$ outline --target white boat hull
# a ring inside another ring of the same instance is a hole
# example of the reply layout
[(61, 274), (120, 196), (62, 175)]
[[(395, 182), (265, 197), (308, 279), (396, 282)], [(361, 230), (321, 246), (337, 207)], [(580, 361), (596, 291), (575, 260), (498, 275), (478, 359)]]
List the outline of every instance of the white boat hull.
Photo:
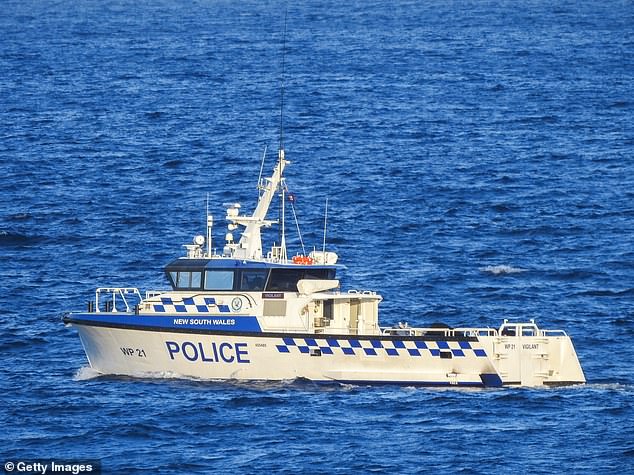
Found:
[(153, 374), (216, 380), (257, 380), (275, 381), (302, 378), (318, 382), (371, 383), (442, 386), (539, 386), (584, 383), (585, 379), (570, 337), (560, 330), (539, 330), (534, 322), (517, 324), (505, 322), (499, 331), (491, 329), (386, 329), (383, 333), (366, 335), (263, 331), (256, 317), (244, 316), (229, 318), (210, 317), (186, 318), (176, 315), (136, 315), (132, 313), (68, 313), (63, 321), (77, 328), (91, 367), (100, 373), (139, 376)]
[(159, 374), (217, 380), (289, 380), (300, 378), (321, 382), (360, 383), (377, 383), (444, 386), (501, 386), (502, 382), (492, 363), (478, 342), (441, 340), (401, 339), (394, 337), (372, 337), (264, 334), (259, 335), (203, 334), (95, 326), (75, 324), (92, 368), (101, 373), (140, 376), (148, 374)]

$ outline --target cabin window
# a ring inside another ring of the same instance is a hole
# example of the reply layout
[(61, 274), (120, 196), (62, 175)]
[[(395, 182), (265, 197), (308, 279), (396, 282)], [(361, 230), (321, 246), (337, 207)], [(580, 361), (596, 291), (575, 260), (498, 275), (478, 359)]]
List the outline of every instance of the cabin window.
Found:
[(331, 280), (335, 278), (335, 273), (334, 269), (309, 269), (304, 270), (305, 273), (302, 279), (314, 279), (327, 280)]
[(277, 269), (272, 269), (270, 278), (266, 290), (269, 291), (280, 291), (297, 292), (297, 282), (303, 278), (304, 271), (300, 269), (287, 269), (275, 268)]
[(188, 288), (190, 283), (191, 273), (192, 272), (179, 272), (178, 274), (177, 287), (180, 288)]
[(201, 272), (182, 271), (177, 273), (175, 272), (170, 272), (170, 276), (172, 280), (176, 282), (176, 288), (183, 289), (200, 288), (201, 276)]
[(522, 327), (522, 336), (532, 337), (537, 335), (536, 334), (535, 327), (531, 326), (527, 326), (529, 327)]
[(234, 271), (226, 270), (206, 270), (205, 273), (205, 277), (204, 290), (233, 290)]
[(334, 301), (332, 300), (324, 300), (323, 303), (323, 315), (324, 319), (329, 320), (333, 319), (333, 313)]
[(172, 271), (168, 273), (173, 287), (177, 287), (176, 286), (178, 279), (177, 273), (176, 271)]
[(334, 269), (295, 269), (273, 268), (266, 289), (268, 291), (284, 291), (297, 292), (297, 282), (302, 279), (318, 279), (325, 280), (334, 278), (335, 273)]
[(268, 270), (242, 270), (241, 276), (240, 289), (248, 291), (262, 291), (264, 290), (268, 274)]
[(502, 336), (515, 336), (517, 335), (516, 326), (506, 326), (502, 328), (502, 333), (501, 331)]

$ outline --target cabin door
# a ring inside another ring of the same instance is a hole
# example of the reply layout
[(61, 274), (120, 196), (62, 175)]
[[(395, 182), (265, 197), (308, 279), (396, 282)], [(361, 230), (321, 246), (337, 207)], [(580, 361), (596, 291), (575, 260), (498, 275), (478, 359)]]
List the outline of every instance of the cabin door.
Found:
[(518, 328), (514, 325), (505, 325), (500, 336), (495, 343), (494, 350), (497, 362), (497, 368), (504, 381), (508, 384), (521, 384), (522, 378), (521, 355), (521, 349), (520, 340), (518, 337)]
[(360, 306), (360, 299), (351, 299), (349, 305), (350, 313), (349, 324), (349, 328), (351, 333), (357, 333), (358, 325), (358, 321)]

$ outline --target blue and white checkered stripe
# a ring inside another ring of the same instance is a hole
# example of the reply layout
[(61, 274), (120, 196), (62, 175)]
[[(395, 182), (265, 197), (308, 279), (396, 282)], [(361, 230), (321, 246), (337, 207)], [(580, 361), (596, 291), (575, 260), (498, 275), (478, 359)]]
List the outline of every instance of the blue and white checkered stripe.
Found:
[(302, 354), (309, 354), (311, 350), (320, 350), (322, 355), (332, 355), (336, 353), (347, 355), (361, 355), (374, 356), (385, 353), (389, 356), (403, 356), (420, 357), (428, 354), (434, 357), (441, 357), (441, 351), (451, 351), (453, 357), (466, 357), (470, 352), (477, 357), (486, 357), (486, 352), (480, 348), (473, 348), (469, 341), (419, 341), (359, 339), (311, 338), (292, 338), (288, 337), (282, 339), (282, 343), (275, 345), (279, 353), (285, 353), (298, 352)]
[(194, 298), (184, 298), (180, 301), (175, 301), (171, 298), (165, 298), (161, 298), (161, 304), (154, 304), (153, 308), (155, 312), (160, 313), (230, 313), (230, 309), (228, 305), (220, 305), (216, 303), (215, 298), (207, 297), (194, 300)]

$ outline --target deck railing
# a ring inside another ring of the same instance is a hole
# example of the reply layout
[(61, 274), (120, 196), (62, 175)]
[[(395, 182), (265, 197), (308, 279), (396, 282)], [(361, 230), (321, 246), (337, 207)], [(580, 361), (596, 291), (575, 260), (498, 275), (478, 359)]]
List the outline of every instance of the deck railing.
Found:
[(98, 313), (101, 312), (100, 299), (103, 300), (105, 296), (110, 298), (104, 301), (106, 302), (104, 311), (109, 312), (118, 312), (117, 305), (118, 301), (122, 302), (125, 307), (125, 312), (131, 312), (130, 300), (134, 299), (135, 301), (134, 305), (141, 301), (142, 297), (139, 290), (136, 288), (125, 287), (127, 288), (109, 287), (105, 287), (101, 288), (97, 288), (95, 294), (95, 306), (94, 311)]
[(397, 326), (393, 327), (381, 327), (381, 334), (385, 335), (404, 336), (433, 336), (456, 337), (496, 336), (499, 332), (495, 329), (491, 328), (456, 328), (434, 327), (420, 327)]

